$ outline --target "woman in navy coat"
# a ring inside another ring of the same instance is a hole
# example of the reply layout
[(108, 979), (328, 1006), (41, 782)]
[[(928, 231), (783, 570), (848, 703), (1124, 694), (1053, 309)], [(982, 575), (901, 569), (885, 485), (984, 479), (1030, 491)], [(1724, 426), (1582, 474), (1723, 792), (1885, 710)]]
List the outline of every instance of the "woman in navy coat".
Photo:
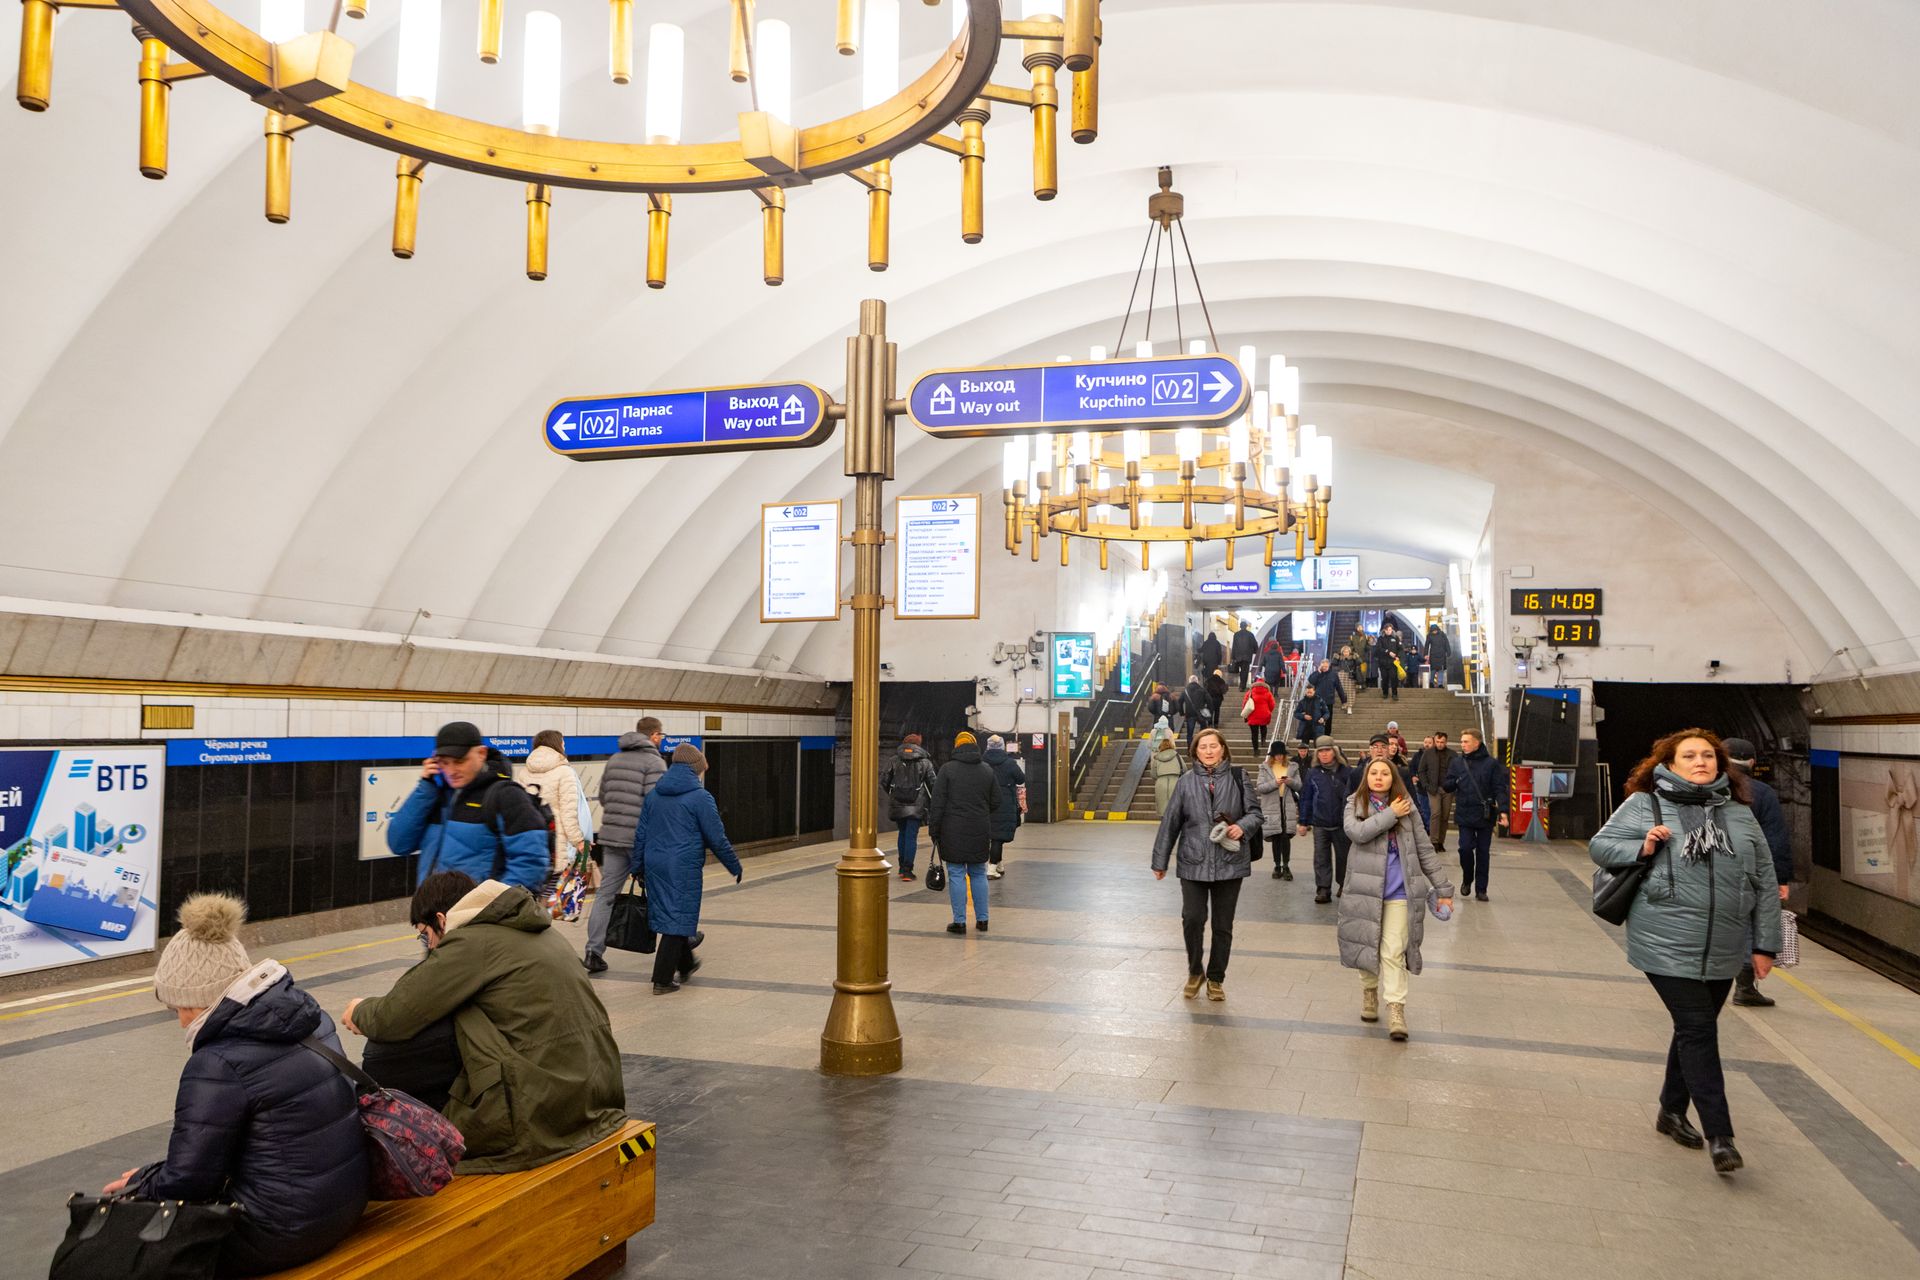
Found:
[(701, 965), (693, 955), (692, 941), (698, 930), (704, 861), (710, 849), (739, 882), (743, 869), (725, 833), (714, 797), (702, 787), (702, 776), (708, 767), (704, 755), (690, 744), (682, 744), (673, 752), (672, 763), (645, 801), (636, 830), (634, 856), (644, 868), (651, 926), (660, 934), (653, 972), (654, 992), (664, 994), (678, 991), (680, 983)]

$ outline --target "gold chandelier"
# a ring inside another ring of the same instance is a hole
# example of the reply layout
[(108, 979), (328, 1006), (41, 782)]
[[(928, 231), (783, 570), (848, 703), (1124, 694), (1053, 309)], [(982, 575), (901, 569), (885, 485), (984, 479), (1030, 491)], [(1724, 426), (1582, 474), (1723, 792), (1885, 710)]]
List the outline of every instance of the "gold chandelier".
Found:
[[(1300, 420), (1301, 374), (1279, 354), (1268, 357), (1268, 385), (1258, 387), (1259, 353), (1243, 345), (1237, 358), (1254, 396), (1248, 413), (1224, 425), (1076, 433), (1009, 438), (1002, 447), (1006, 550), (1017, 555), (1024, 542), (1038, 561), (1042, 538), (1059, 535), (1061, 565), (1067, 565), (1072, 538), (1097, 541), (1101, 568), (1108, 568), (1111, 542), (1138, 543), (1142, 569), (1149, 568), (1154, 543), (1183, 543), (1185, 569), (1193, 569), (1195, 543), (1223, 540), (1226, 568), (1234, 568), (1238, 540), (1258, 537), (1266, 565), (1285, 552), (1284, 535), (1292, 533), (1292, 559), (1325, 552), (1333, 487), (1333, 440)], [(1144, 337), (1134, 348), (1136, 357), (1153, 357), (1152, 322), (1162, 248), (1167, 254), (1173, 287), (1176, 346), (1197, 354), (1219, 350), (1183, 226), (1184, 198), (1172, 189), (1171, 168), (1159, 169), (1159, 191), (1149, 199), (1150, 229), (1115, 352), (1122, 350), (1150, 249), (1154, 250)], [(1179, 272), (1173, 237), (1175, 230), (1209, 334), (1188, 343), (1180, 328)], [(1095, 346), (1090, 358), (1105, 361), (1108, 350)], [(1177, 509), (1178, 519), (1155, 519)]]
[[(436, 110), (442, 0), (400, 0), (398, 80), (391, 94), (354, 80), (355, 45), (338, 33), (341, 17), (364, 19), (370, 0), (336, 0), (328, 29), (306, 32), (303, 0), (261, 0), (257, 30), (204, 0), (24, 0), (17, 100), (31, 112), (51, 105), (54, 18), (58, 9), (119, 10), (129, 15), (140, 46), (139, 171), (155, 180), (167, 176), (170, 93), (174, 83), (212, 75), (265, 106), (265, 217), (276, 224), (291, 219), (293, 137), (312, 124), (398, 154), (392, 252), (404, 260), (414, 255), (423, 179), (430, 165), (448, 166), (525, 183), (527, 276), (545, 280), (553, 188), (622, 191), (647, 196), (647, 284), (665, 287), (673, 194), (752, 191), (761, 206), (763, 281), (783, 283), (785, 190), (843, 174), (868, 190), (868, 264), (876, 272), (890, 265), (891, 160), (915, 144), (939, 148), (961, 161), (961, 239), (974, 244), (984, 237), (984, 130), (994, 102), (1028, 108), (1032, 123), (1034, 196), (1044, 202), (1057, 194), (1058, 71), (1071, 73), (1070, 133), (1076, 143), (1091, 143), (1098, 133), (1099, 0), (1023, 0), (1023, 17), (1003, 20), (1001, 0), (950, 0), (953, 40), (929, 68), (903, 87), (899, 82), (899, 0), (836, 0), (833, 45), (844, 56), (862, 55), (862, 111), (805, 127), (792, 121), (792, 31), (783, 20), (756, 18), (756, 0), (715, 0), (730, 9), (729, 78), (751, 91), (734, 140), (686, 144), (681, 137), (685, 34), (673, 24), (654, 23), (648, 33), (644, 143), (587, 140), (560, 133), (561, 23), (550, 11), (528, 12), (518, 59), (523, 64), (522, 127), (514, 128)], [(616, 85), (634, 80), (634, 0), (609, 0), (609, 75)], [(504, 0), (477, 0), (479, 61), (502, 60)], [(1003, 40), (1019, 40), (1030, 88), (992, 84)]]

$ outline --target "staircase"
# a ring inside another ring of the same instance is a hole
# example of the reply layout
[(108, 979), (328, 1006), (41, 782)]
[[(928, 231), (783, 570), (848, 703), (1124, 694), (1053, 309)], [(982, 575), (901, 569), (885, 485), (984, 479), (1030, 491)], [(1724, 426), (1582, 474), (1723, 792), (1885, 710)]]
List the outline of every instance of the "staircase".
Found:
[(1468, 698), (1443, 689), (1403, 688), (1398, 701), (1385, 700), (1377, 689), (1362, 690), (1346, 708), (1335, 707), (1331, 734), (1350, 760), (1365, 754), (1368, 739), (1375, 733), (1385, 731), (1388, 721), (1396, 721), (1412, 752), (1418, 750), (1424, 736), (1439, 731), (1447, 732), (1451, 745), (1458, 748), (1461, 731), (1475, 727), (1474, 710)]

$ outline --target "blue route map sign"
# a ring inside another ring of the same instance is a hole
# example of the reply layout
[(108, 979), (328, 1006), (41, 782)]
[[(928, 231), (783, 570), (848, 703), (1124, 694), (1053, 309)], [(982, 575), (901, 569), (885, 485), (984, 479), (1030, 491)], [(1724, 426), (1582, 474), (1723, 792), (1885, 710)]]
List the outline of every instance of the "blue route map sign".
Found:
[(933, 371), (915, 380), (907, 401), (913, 422), (932, 435), (944, 437), (981, 437), (1044, 430), (1196, 425), (1228, 421), (1245, 411), (1249, 395), (1248, 380), (1233, 359), (1220, 353), (1042, 365)]
[(826, 417), (827, 397), (821, 389), (808, 383), (784, 383), (562, 400), (549, 409), (542, 427), (543, 440), (553, 452), (577, 461), (597, 461), (650, 456), (809, 446), (822, 442), (832, 432)]

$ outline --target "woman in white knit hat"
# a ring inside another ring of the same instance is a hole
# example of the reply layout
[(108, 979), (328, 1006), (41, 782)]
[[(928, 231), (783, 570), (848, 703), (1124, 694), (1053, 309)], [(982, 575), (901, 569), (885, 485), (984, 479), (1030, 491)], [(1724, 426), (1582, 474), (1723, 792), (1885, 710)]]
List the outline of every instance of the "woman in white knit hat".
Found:
[(165, 948), (154, 976), (154, 993), (179, 1019), (191, 1055), (181, 1075), (173, 1128), (165, 1159), (129, 1172), (105, 1188), (106, 1193), (129, 1192), (144, 1200), (237, 1201), (245, 1210), (221, 1255), (220, 1275), (254, 1275), (295, 1266), (326, 1253), (353, 1231), (368, 1201), (369, 1174), (355, 1088), (343, 1074), (301, 1042), (312, 1037), (338, 1053), (341, 1048), (331, 1019), (276, 960), (252, 961), (236, 934), (246, 913), (242, 901), (220, 893), (189, 897), (179, 911), (180, 928)]

